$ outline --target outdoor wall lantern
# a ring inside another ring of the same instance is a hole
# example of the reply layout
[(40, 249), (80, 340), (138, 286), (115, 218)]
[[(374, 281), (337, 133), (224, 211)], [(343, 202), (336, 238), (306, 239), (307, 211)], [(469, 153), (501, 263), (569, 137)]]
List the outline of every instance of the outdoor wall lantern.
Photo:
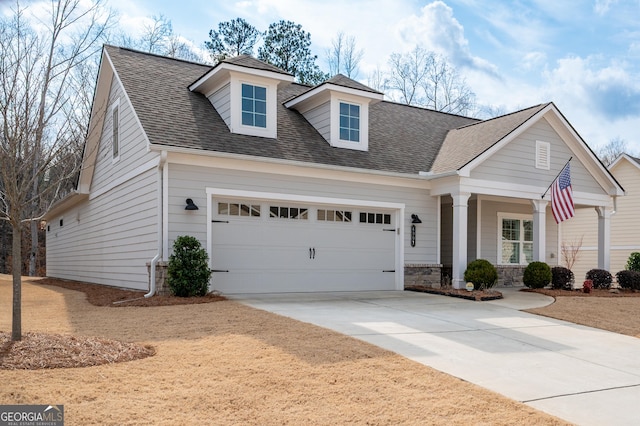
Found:
[(412, 221), (411, 230), (411, 246), (415, 248), (416, 242), (416, 228), (415, 224), (419, 224), (423, 222), (420, 219), (417, 214), (412, 214), (411, 217)]
[(186, 201), (186, 205), (185, 210), (199, 210), (198, 206), (197, 206), (191, 198), (187, 198)]

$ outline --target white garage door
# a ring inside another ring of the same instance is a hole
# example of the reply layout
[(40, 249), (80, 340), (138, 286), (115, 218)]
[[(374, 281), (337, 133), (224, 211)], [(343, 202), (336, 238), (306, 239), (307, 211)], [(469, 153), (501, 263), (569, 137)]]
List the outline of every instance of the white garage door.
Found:
[(213, 221), (211, 229), (211, 252), (213, 275), (212, 288), (225, 293), (248, 293), (389, 290), (395, 289), (395, 245), (397, 230), (395, 223), (395, 212), (372, 209), (306, 205), (286, 202), (243, 201), (213, 200)]

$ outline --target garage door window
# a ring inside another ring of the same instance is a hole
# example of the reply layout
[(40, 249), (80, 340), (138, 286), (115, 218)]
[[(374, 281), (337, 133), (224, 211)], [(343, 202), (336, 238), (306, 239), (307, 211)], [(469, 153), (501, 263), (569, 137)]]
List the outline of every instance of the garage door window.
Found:
[(218, 205), (218, 214), (221, 215), (235, 216), (252, 217), (260, 217), (260, 205), (258, 204), (227, 203), (219, 202)]
[(374, 213), (360, 212), (360, 223), (379, 224), (391, 224), (391, 214)]
[(304, 208), (281, 206), (270, 206), (270, 218), (292, 219), (297, 220), (308, 220), (308, 209)]
[(319, 209), (317, 211), (317, 221), (338, 222), (352, 222), (352, 211), (333, 210)]

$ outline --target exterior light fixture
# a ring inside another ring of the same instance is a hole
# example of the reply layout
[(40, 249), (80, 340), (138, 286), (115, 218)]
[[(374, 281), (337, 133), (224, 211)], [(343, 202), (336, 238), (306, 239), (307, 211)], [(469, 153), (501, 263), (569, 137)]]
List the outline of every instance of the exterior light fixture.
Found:
[(186, 205), (185, 210), (199, 210), (198, 206), (197, 206), (191, 198), (187, 198), (186, 201)]
[(410, 223), (414, 224), (418, 224), (422, 223), (421, 219), (419, 218), (417, 214), (412, 214), (411, 216), (412, 222)]
[(411, 228), (411, 247), (415, 247), (416, 243), (416, 228), (415, 224), (419, 224), (423, 222), (420, 219), (417, 214), (412, 214), (411, 217), (412, 221), (410, 222), (412, 223)]

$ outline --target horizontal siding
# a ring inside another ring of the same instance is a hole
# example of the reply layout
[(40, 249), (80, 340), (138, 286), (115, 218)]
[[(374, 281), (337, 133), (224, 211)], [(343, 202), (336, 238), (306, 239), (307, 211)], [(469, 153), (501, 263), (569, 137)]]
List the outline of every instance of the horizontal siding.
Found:
[[(437, 197), (430, 197), (425, 190), (318, 179), (229, 170), (225, 170), (169, 164), (170, 184), (168, 201), (171, 220), (169, 226), (169, 243), (170, 247), (177, 236), (187, 234), (197, 237), (202, 243), (206, 243), (206, 188), (210, 187), (303, 195), (400, 203), (406, 203), (405, 218), (405, 263), (435, 263), (437, 258)], [(420, 215), (423, 224), (417, 225), (416, 247), (410, 246), (411, 213)], [(184, 212), (185, 198), (192, 198), (199, 207), (198, 211)]]
[[(470, 174), (472, 178), (497, 181), (525, 185), (536, 185), (546, 189), (573, 154), (544, 118), (530, 127), (528, 130), (508, 144), (473, 170)], [(574, 191), (601, 194), (605, 194), (605, 192), (581, 163), (575, 157), (571, 162), (571, 178)], [(549, 171), (535, 168), (536, 146), (537, 140), (550, 143), (551, 159)]]
[(303, 114), (306, 120), (322, 135), (325, 140), (330, 141), (331, 135), (331, 125), (330, 102), (328, 101), (321, 105), (308, 111)]
[(145, 263), (150, 261), (157, 251), (157, 171), (153, 169), (65, 213), (63, 217), (63, 227), (59, 226), (59, 217), (50, 222), (47, 234), (47, 276), (138, 289), (148, 289), (148, 276)]
[(208, 98), (209, 100), (228, 127), (231, 127), (230, 92), (230, 82), (214, 93)]
[(119, 98), (120, 153), (118, 161), (114, 162), (112, 152), (112, 129), (113, 123), (112, 116), (108, 110), (104, 121), (102, 134), (96, 159), (96, 164), (91, 189), (91, 193), (109, 188), (112, 182), (130, 172), (140, 165), (157, 157), (156, 153), (147, 152), (147, 143), (143, 132), (131, 108), (117, 79), (113, 79), (108, 104), (109, 108)]

